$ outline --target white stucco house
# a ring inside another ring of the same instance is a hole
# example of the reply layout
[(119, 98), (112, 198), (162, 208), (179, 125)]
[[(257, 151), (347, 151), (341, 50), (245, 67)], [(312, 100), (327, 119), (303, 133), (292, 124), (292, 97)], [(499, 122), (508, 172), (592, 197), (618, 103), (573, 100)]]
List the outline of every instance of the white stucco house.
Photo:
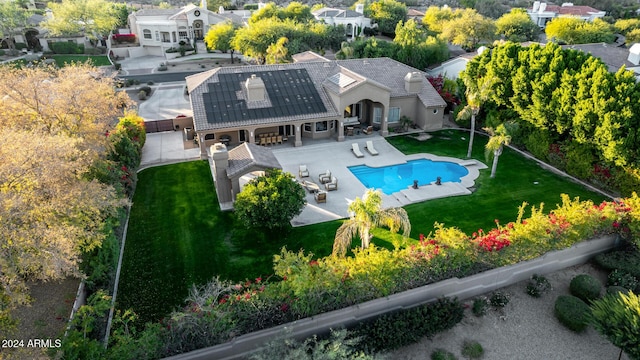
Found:
[(363, 14), (364, 8), (364, 4), (356, 4), (356, 11), (341, 9), (324, 7), (312, 12), (312, 13), (316, 19), (330, 25), (343, 25), (346, 30), (346, 35), (352, 38), (357, 37), (365, 27), (371, 27), (371, 19), (364, 16)]
[(207, 10), (206, 0), (203, 0), (199, 7), (191, 4), (175, 9), (143, 9), (130, 14), (128, 19), (130, 32), (136, 35), (140, 46), (139, 52), (143, 52), (143, 55), (163, 56), (166, 50), (173, 47), (178, 47), (181, 41), (191, 44), (196, 40), (202, 40), (206, 34), (210, 26), (229, 20), (238, 23), (242, 23), (242, 17), (229, 13), (220, 14)]
[(537, 24), (540, 28), (544, 29), (549, 21), (557, 17), (570, 16), (577, 17), (583, 20), (592, 21), (597, 18), (602, 18), (606, 15), (605, 11), (598, 10), (589, 6), (577, 6), (572, 3), (567, 2), (559, 6), (548, 4), (546, 2), (534, 1), (532, 8), (527, 9), (527, 12), (533, 22)]

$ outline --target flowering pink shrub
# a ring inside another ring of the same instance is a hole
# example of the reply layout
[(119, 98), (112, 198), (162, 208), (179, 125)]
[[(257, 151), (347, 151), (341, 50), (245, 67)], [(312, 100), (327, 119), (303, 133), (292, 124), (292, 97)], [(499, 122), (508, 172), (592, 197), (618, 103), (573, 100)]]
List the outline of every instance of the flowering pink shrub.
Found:
[(136, 39), (136, 38), (135, 34), (116, 34), (112, 35), (112, 40), (118, 43), (126, 42), (129, 43), (134, 43)]

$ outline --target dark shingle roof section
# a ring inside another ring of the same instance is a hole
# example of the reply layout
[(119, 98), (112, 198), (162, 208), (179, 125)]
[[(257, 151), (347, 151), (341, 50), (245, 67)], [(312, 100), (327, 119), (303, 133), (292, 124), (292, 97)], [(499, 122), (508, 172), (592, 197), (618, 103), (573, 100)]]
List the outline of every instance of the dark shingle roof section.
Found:
[(275, 168), (282, 169), (281, 165), (270, 150), (255, 144), (246, 142), (229, 151), (229, 166), (227, 169), (227, 177), (231, 178), (245, 174), (248, 171), (253, 167), (266, 168)]
[(286, 70), (276, 70), (264, 71), (255, 73), (264, 83), (267, 95), (272, 106), (259, 108), (248, 108), (246, 100), (238, 98), (237, 93), (244, 90), (243, 85), (248, 78), (247, 73), (227, 74), (220, 74), (217, 82), (208, 84), (208, 91), (202, 94), (208, 123), (237, 122), (243, 120), (251, 120), (282, 116), (290, 116), (322, 113), (326, 112), (326, 108), (306, 69), (288, 69)]
[[(444, 107), (446, 104), (429, 82), (424, 78), (422, 90), (416, 94), (408, 93), (405, 89), (404, 77), (410, 72), (419, 71), (389, 58), (306, 61), (291, 64), (224, 67), (193, 75), (186, 78), (190, 95), (196, 131), (221, 129), (225, 128), (284, 123), (282, 122), (340, 118), (343, 112), (337, 110), (328, 93), (338, 94), (355, 89), (362, 83), (369, 83), (389, 91), (391, 98), (417, 96), (427, 106)], [(244, 82), (253, 74), (261, 78), (265, 84), (267, 99), (264, 106), (247, 106)], [(327, 79), (339, 72), (357, 80), (343, 88)]]

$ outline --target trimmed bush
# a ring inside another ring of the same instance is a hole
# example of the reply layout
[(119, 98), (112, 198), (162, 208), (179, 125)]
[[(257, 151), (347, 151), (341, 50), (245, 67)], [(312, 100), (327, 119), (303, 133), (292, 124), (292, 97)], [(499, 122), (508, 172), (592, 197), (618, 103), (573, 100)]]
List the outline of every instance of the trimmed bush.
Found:
[(150, 86), (143, 86), (138, 89), (138, 90), (144, 92), (147, 97), (151, 95), (152, 90)]
[(362, 323), (355, 328), (356, 335), (367, 339), (366, 344), (367, 350), (376, 352), (396, 349), (418, 341), (423, 337), (431, 337), (437, 333), (452, 328), (464, 318), (464, 309), (461, 303), (456, 299), (441, 298), (434, 303), (424, 305), (409, 309), (383, 315), (372, 321)]
[(443, 349), (435, 349), (431, 354), (431, 360), (457, 360), (457, 359), (454, 354)]
[(0, 49), (0, 56), (4, 56), (5, 55), (5, 51), (2, 49)]
[(506, 293), (501, 291), (496, 291), (491, 294), (491, 295), (489, 299), (489, 303), (495, 308), (500, 308), (504, 307), (508, 304), (510, 300), (510, 296)]
[(480, 317), (485, 315), (487, 311), (488, 305), (489, 307), (488, 303), (487, 298), (483, 297), (479, 297), (479, 298), (474, 299), (472, 307), (472, 312), (475, 316)]
[(625, 294), (629, 292), (629, 291), (630, 290), (620, 286), (610, 286), (606, 288), (606, 293), (607, 295), (612, 294), (623, 293)]
[(479, 342), (467, 340), (463, 344), (461, 353), (465, 358), (472, 359), (477, 359), (481, 358), (484, 354), (484, 350), (482, 346)]
[(542, 296), (542, 294), (546, 292), (551, 289), (551, 285), (545, 277), (540, 275), (534, 274), (528, 282), (526, 288), (526, 293), (534, 297), (538, 298)]
[(554, 307), (554, 312), (557, 319), (565, 326), (571, 330), (577, 332), (583, 331), (589, 325), (590, 308), (586, 303), (579, 298), (571, 295), (562, 295), (557, 298)]
[(636, 251), (630, 251), (623, 250), (619, 251), (615, 251), (603, 254), (600, 254), (595, 257), (595, 260), (598, 265), (606, 270), (612, 271), (617, 269), (630, 274), (638, 278), (640, 277), (640, 252)]
[(590, 275), (586, 274), (582, 274), (576, 276), (572, 279), (569, 287), (571, 294), (575, 296), (588, 303), (594, 300), (599, 298), (602, 288), (600, 281)]
[(50, 48), (52, 49), (55, 54), (82, 54), (84, 51), (84, 46), (79, 46), (78, 44), (71, 42), (61, 41), (63, 42), (54, 42), (50, 44)]
[(607, 286), (618, 286), (626, 288), (626, 289), (634, 291), (638, 286), (638, 279), (634, 276), (630, 274), (623, 270), (615, 269), (608, 275), (607, 282)]

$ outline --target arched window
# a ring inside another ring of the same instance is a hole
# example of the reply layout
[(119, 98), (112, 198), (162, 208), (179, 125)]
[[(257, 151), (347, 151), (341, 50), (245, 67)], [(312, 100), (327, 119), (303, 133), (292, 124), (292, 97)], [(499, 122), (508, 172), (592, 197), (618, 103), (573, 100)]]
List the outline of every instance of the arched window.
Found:
[(151, 30), (147, 29), (144, 29), (143, 32), (143, 38), (146, 39), (152, 39), (152, 35)]

